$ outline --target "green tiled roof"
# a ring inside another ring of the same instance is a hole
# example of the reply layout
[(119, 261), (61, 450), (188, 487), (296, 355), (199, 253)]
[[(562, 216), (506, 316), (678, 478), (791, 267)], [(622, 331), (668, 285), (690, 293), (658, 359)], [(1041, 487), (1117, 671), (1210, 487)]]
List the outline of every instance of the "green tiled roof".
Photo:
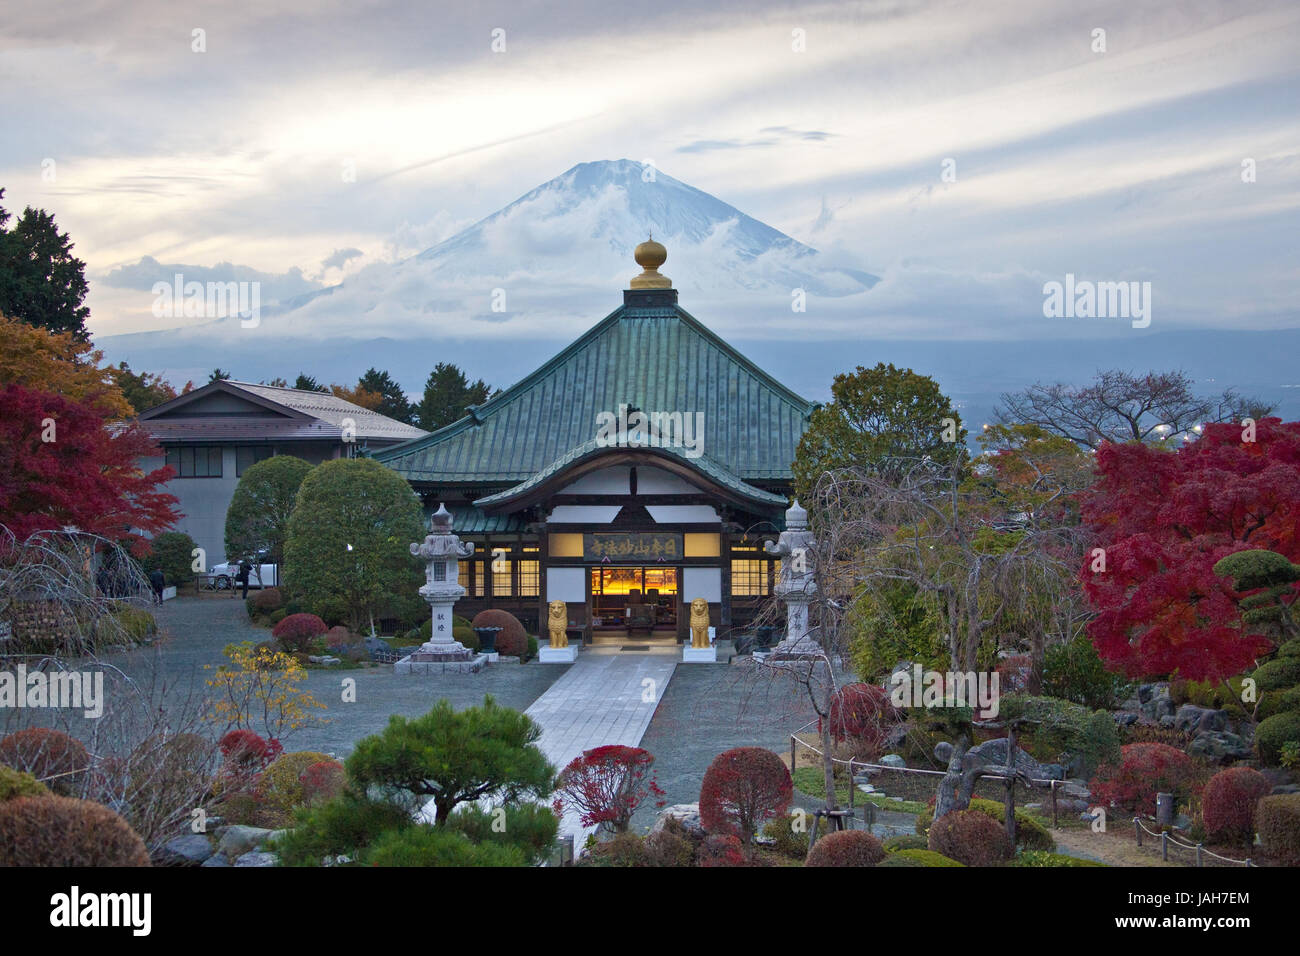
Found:
[[(452, 505), (447, 509), (453, 515), (452, 528), (457, 535), (474, 534), (507, 533), (520, 532), (524, 530), (524, 522), (519, 516), (510, 514), (488, 515), (476, 507)], [(425, 507), (425, 526), (428, 527), (428, 520), (437, 509), (436, 507)]]
[(617, 412), (621, 403), (648, 412), (704, 412), (704, 453), (715, 466), (742, 480), (789, 480), (796, 447), (814, 406), (769, 376), (677, 305), (621, 306), (526, 378), (476, 408), (473, 414), (426, 436), (375, 452), (374, 457), (413, 482), (526, 481), (595, 438), (599, 412)]
[[(705, 475), (740, 496), (761, 504), (785, 507), (789, 503), (785, 497), (768, 492), (746, 483), (706, 456), (691, 458), (680, 448), (667, 446), (656, 449), (656, 453), (673, 457)], [(474, 501), (475, 507), (488, 507), (523, 494), (544, 482), (551, 477), (584, 460), (604, 453), (607, 447), (593, 438), (569, 452), (520, 484), (501, 492)]]

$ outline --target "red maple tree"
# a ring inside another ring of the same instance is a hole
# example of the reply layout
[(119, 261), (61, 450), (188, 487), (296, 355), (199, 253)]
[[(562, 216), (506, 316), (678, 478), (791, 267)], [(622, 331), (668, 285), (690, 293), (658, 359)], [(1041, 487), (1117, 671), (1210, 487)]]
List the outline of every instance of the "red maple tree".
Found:
[(137, 460), (161, 454), (151, 436), (136, 423), (110, 424), (97, 409), (60, 395), (11, 384), (0, 389), (0, 520), (20, 541), (35, 532), (70, 528), (127, 543), (137, 555), (148, 548), (146, 537), (166, 529), (181, 516), (173, 507), (178, 499), (157, 488), (174, 473), (166, 467), (143, 473)]
[[(607, 824), (617, 832), (626, 832), (636, 809), (652, 796), (658, 798), (664, 794), (651, 773), (655, 757), (642, 748), (617, 745), (607, 745), (585, 751), (567, 765), (560, 775), (557, 789), (560, 794), (555, 803), (556, 814), (562, 813), (565, 804), (580, 810), (580, 821), (583, 826)], [(657, 800), (657, 806), (663, 806), (663, 800)]]
[(1105, 444), (1096, 452), (1097, 481), (1082, 498), (1082, 514), (1101, 550), (1086, 554), (1080, 580), (1096, 615), (1089, 628), (1096, 649), (1107, 665), (1134, 678), (1177, 674), (1191, 680), (1221, 680), (1243, 671), (1270, 648), (1270, 641), (1243, 624), (1232, 582), (1213, 573), (1213, 565), (1227, 554), (1246, 549), (1267, 549), (1300, 561), (1300, 423), (1265, 417), (1251, 429), (1235, 424), (1206, 425), (1201, 438), (1173, 452), (1140, 444)]

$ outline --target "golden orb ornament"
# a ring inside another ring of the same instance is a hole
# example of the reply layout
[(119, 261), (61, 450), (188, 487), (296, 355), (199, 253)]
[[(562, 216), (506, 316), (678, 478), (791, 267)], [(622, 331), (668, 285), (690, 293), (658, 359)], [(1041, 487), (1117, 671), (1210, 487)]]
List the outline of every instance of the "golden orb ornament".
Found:
[(672, 289), (671, 280), (657, 271), (667, 259), (667, 250), (663, 245), (650, 238), (648, 240), (637, 245), (634, 251), (634, 260), (643, 269), (642, 273), (632, 279), (629, 288), (634, 289)]

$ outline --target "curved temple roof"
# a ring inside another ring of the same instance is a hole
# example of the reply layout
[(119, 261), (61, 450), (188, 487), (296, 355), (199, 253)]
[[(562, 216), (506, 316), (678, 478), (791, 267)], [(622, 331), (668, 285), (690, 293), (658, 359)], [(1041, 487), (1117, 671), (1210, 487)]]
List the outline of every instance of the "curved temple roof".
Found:
[[(679, 449), (657, 448), (657, 452), (671, 451), (714, 480), (755, 502), (776, 503), (777, 497), (747, 484), (755, 480), (789, 481), (796, 447), (815, 405), (776, 381), (666, 297), (653, 304), (624, 304), (531, 374), (455, 422), (429, 435), (373, 453), (375, 458), (413, 482), (530, 482), (587, 456), (599, 430), (601, 412), (618, 416), (620, 405), (647, 413), (680, 413), (694, 424), (697, 412), (703, 413), (702, 457), (688, 458)], [(479, 501), (513, 496), (522, 489), (514, 489)]]

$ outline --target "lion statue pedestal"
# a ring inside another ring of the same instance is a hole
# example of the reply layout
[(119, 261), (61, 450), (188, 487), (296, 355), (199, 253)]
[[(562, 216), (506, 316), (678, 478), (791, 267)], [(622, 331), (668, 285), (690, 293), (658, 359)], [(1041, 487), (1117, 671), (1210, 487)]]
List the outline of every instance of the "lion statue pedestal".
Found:
[(576, 659), (578, 648), (574, 645), (570, 645), (567, 639), (568, 618), (567, 607), (565, 601), (556, 600), (549, 602), (548, 609), (547, 626), (550, 645), (539, 648), (539, 663), (573, 663)]
[(708, 602), (703, 597), (691, 600), (690, 609), (690, 619), (691, 643), (683, 648), (683, 663), (717, 663), (717, 651), (709, 639), (710, 622)]

